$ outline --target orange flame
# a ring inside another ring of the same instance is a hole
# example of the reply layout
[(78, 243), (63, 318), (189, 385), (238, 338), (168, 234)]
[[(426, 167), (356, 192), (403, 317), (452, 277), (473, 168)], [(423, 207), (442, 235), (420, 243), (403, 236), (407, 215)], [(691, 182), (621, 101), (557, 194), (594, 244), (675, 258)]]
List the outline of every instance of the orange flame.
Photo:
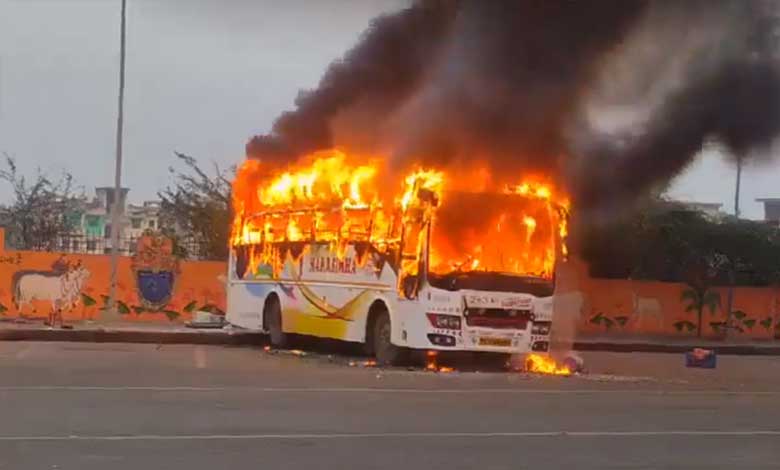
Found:
[(405, 190), (400, 201), (400, 206), (403, 211), (407, 211), (415, 200), (422, 202), (432, 202), (429, 198), (436, 198), (435, 204), (438, 204), (438, 200), (441, 196), (444, 183), (444, 176), (442, 172), (427, 170), (419, 170), (414, 172), (405, 178)]
[(563, 199), (556, 198), (552, 185), (528, 181), (515, 186), (508, 186), (503, 193), (471, 193), (463, 192), (447, 197), (450, 204), (445, 204), (438, 210), (433, 238), (431, 267), (434, 272), (443, 273), (454, 271), (484, 271), (517, 273), (551, 278), (554, 270), (555, 259), (566, 255), (565, 240), (567, 233), (565, 223), (568, 202)]
[[(490, 191), (491, 175), (484, 168), (473, 175), (419, 168), (398, 179), (382, 173), (381, 159), (355, 159), (339, 151), (334, 150), (313, 153), (288, 168), (276, 168), (256, 160), (247, 160), (240, 168), (233, 186), (234, 219), (231, 240), (233, 247), (245, 247), (250, 257), (249, 269), (255, 270), (261, 263), (279, 268), (284, 250), (279, 250), (275, 243), (315, 241), (332, 243), (337, 254), (345, 253), (347, 243), (353, 241), (369, 242), (398, 262), (403, 275), (415, 275), (426, 255), (428, 271), (442, 275), (454, 271), (495, 271), (552, 278), (555, 260), (567, 254), (565, 240), (568, 234), (566, 223), (568, 201), (557, 194), (553, 186), (530, 178), (517, 184), (506, 186), (503, 191)], [(429, 251), (423, 250), (430, 236)]]
[(366, 188), (372, 186), (371, 181), (376, 172), (376, 168), (370, 165), (351, 166), (347, 164), (346, 155), (338, 151), (316, 153), (311, 157), (312, 163), (304, 168), (294, 171), (288, 171), (276, 176), (268, 185), (258, 187), (258, 199), (264, 207), (340, 203), (346, 207), (367, 207), (369, 201), (364, 200), (362, 192)]
[(530, 354), (526, 357), (525, 364), (525, 368), (527, 372), (552, 375), (568, 376), (572, 374), (571, 370), (566, 365), (558, 365), (554, 359), (550, 357), (537, 354)]

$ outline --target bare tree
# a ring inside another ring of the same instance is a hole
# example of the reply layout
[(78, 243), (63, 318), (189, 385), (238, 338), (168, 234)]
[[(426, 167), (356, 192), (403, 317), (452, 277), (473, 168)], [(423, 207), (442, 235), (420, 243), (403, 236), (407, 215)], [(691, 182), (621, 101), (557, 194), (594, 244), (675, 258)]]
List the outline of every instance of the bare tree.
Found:
[(226, 259), (228, 254), (228, 240), (231, 222), (231, 180), (236, 168), (222, 169), (215, 162), (210, 173), (202, 169), (195, 158), (178, 152), (174, 152), (184, 169), (169, 168), (173, 181), (171, 185), (158, 193), (161, 200), (161, 219), (164, 229), (180, 238), (191, 237), (197, 242), (199, 253), (188, 253), (205, 259)]
[(31, 180), (20, 174), (14, 158), (5, 153), (5, 167), (0, 170), (0, 181), (4, 181), (11, 186), (14, 198), (12, 203), (0, 206), (0, 225), (6, 228), (8, 244), (16, 249), (39, 250), (55, 250), (60, 240), (70, 234), (77, 224), (76, 219), (79, 214), (80, 199), (75, 190), (72, 174), (64, 172), (56, 179), (51, 179), (39, 169)]

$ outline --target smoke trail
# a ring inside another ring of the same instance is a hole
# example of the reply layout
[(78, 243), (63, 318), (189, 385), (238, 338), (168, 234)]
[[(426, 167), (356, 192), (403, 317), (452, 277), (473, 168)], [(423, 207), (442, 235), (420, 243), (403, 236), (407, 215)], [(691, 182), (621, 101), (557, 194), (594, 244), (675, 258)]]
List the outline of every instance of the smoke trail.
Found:
[(383, 16), (374, 20), (357, 45), (342, 58), (331, 64), (315, 90), (300, 92), (295, 103), (297, 109), (282, 114), (276, 121), (269, 135), (255, 137), (247, 144), (247, 153), (249, 157), (288, 161), (310, 152), (335, 146), (331, 128), (332, 120), (340, 113), (365, 101), (373, 102), (377, 112), (382, 111), (378, 119), (395, 109), (414, 89), (419, 83), (444, 39), (455, 10), (448, 1), (431, 1), (417, 4), (396, 14)]
[(397, 14), (377, 18), (359, 43), (341, 60), (333, 63), (316, 90), (300, 94), (295, 110), (282, 114), (269, 135), (255, 137), (247, 147), (250, 157), (294, 158), (304, 153), (336, 145), (393, 155), (400, 166), (411, 160), (434, 164), (479, 157), (494, 167), (509, 165), (515, 169), (529, 165), (552, 172), (558, 156), (565, 153), (564, 125), (595, 70), (600, 57), (620, 41), (647, 4), (644, 0), (605, 0), (595, 3), (560, 1), (420, 1)]
[[(664, 58), (638, 63), (629, 58), (638, 51), (629, 48), (613, 60), (617, 62), (626, 60), (646, 74), (640, 81), (634, 74), (624, 81), (613, 78), (612, 87), (622, 86), (639, 88), (641, 92), (622, 97), (640, 111), (648, 101), (654, 101), (645, 117), (637, 122), (629, 121), (617, 134), (584, 131), (573, 144), (579, 161), (568, 168), (569, 175), (575, 180), (577, 206), (583, 210), (598, 209), (621, 204), (644, 193), (654, 185), (666, 182), (684, 169), (707, 142), (713, 140), (727, 147), (735, 158), (762, 156), (780, 132), (780, 72), (776, 56), (777, 2), (720, 1), (717, 8), (709, 9), (714, 2), (694, 2), (668, 7), (664, 5), (651, 21), (650, 32), (662, 30), (655, 22), (676, 20), (689, 28), (665, 37), (655, 36), (669, 47)], [(671, 74), (665, 66), (679, 58), (684, 58)], [(641, 83), (653, 79), (667, 85), (660, 87)], [(652, 73), (650, 66), (661, 72)]]
[[(655, 0), (602, 0), (595, 2), (560, 0), (440, 0), (417, 2), (399, 12), (376, 19), (354, 48), (328, 68), (317, 89), (301, 93), (294, 109), (281, 115), (268, 135), (255, 137), (247, 146), (248, 156), (285, 164), (306, 153), (336, 146), (352, 151), (392, 156), (392, 164), (403, 167), (415, 162), (435, 166), (467, 166), (476, 161), (503, 176), (539, 171), (568, 185), (578, 208), (591, 209), (627, 203), (657, 183), (666, 181), (684, 168), (709, 139), (716, 139), (743, 158), (770, 144), (780, 130), (780, 76), (775, 62), (776, 0), (703, 0), (670, 1)], [(630, 109), (634, 116), (618, 120), (618, 132), (604, 131), (603, 121), (615, 108)]]
[(393, 119), (394, 127), (387, 139), (392, 143), (396, 161), (417, 161), (438, 166), (480, 160), (496, 171), (529, 172), (558, 173), (559, 158), (567, 154), (566, 124), (577, 109), (581, 97), (594, 77), (601, 58), (620, 43), (646, 7), (646, 1), (609, 1), (587, 2), (547, 1), (462, 1), (447, 46), (442, 50), (429, 79)]

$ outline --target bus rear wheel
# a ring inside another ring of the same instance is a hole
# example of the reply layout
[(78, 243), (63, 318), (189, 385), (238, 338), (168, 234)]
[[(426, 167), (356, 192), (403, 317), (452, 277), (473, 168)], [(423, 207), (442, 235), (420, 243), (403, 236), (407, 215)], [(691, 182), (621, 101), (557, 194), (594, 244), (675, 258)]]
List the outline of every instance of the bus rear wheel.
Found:
[(392, 344), (391, 340), (392, 326), (388, 312), (382, 312), (375, 319), (372, 337), (372, 346), (378, 365), (383, 366), (390, 366), (399, 365), (402, 361), (404, 357), (404, 349)]
[(267, 332), (268, 331), (271, 345), (277, 348), (283, 348), (287, 346), (288, 342), (288, 338), (282, 327), (282, 319), (280, 302), (275, 296), (271, 296), (266, 302), (264, 313), (264, 321)]

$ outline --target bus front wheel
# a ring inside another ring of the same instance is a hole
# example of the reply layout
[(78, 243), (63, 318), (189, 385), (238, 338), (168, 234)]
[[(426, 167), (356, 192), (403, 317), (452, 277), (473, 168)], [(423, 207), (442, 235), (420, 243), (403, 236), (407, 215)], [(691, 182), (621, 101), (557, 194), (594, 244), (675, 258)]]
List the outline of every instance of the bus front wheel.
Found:
[(391, 342), (391, 338), (392, 326), (388, 312), (382, 312), (377, 317), (374, 323), (374, 328), (372, 337), (373, 343), (373, 348), (378, 364), (382, 366), (390, 366), (400, 364), (403, 358), (404, 350)]
[(282, 319), (280, 302), (277, 297), (271, 296), (266, 302), (264, 313), (265, 327), (269, 334), (271, 345), (278, 348), (283, 348), (287, 346), (288, 339), (282, 328)]

